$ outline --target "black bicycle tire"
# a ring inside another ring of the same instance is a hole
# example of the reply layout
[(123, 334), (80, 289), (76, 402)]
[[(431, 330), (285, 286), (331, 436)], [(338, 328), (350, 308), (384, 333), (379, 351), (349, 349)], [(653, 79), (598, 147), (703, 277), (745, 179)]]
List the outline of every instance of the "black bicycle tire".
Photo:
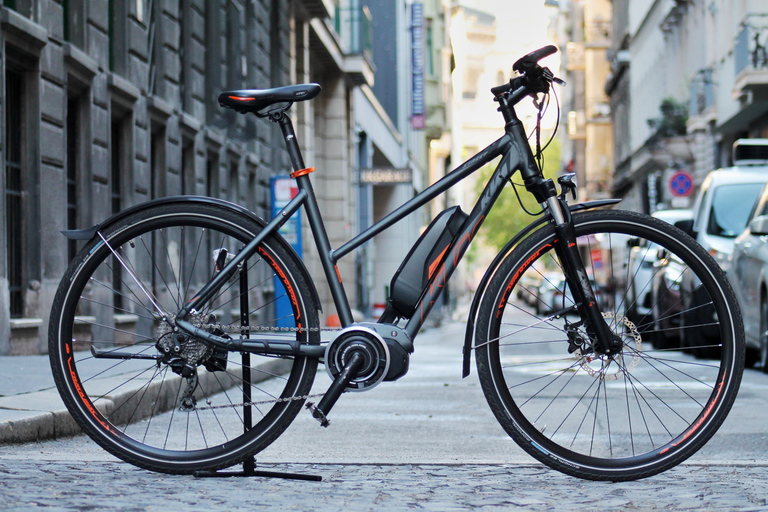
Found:
[[(71, 372), (73, 313), (79, 300), (79, 294), (103, 260), (110, 257), (98, 236), (84, 247), (73, 260), (61, 281), (53, 302), (49, 331), (49, 355), (55, 383), (69, 412), (85, 433), (106, 450), (124, 461), (149, 470), (168, 473), (187, 474), (203, 470), (216, 470), (237, 464), (268, 446), (286, 429), (301, 409), (304, 400), (292, 400), (276, 403), (262, 419), (266, 424), (261, 429), (258, 422), (251, 431), (214, 448), (188, 454), (146, 446), (120, 432), (88, 399), (81, 396), (82, 386), (77, 369)], [(137, 212), (104, 229), (101, 234), (107, 240), (118, 244), (139, 235), (169, 226), (195, 224), (199, 226), (220, 227), (247, 243), (262, 227), (248, 217), (217, 205), (207, 204), (160, 204)], [(269, 235), (260, 246), (259, 251), (268, 256), (281, 279), (295, 290), (291, 300), (294, 316), (304, 318), (305, 328), (319, 327), (318, 306), (302, 273), (300, 264), (275, 235)], [(308, 395), (313, 382), (318, 362), (314, 359), (295, 357), (281, 397)], [(306, 343), (319, 344), (320, 338), (316, 328), (299, 334)]]
[(508, 434), (528, 453), (551, 468), (576, 477), (594, 480), (625, 481), (652, 476), (675, 466), (695, 453), (711, 438), (725, 419), (737, 395), (744, 363), (745, 343), (741, 315), (733, 292), (722, 270), (703, 249), (679, 229), (653, 218), (631, 212), (608, 210), (582, 213), (573, 216), (577, 233), (618, 232), (620, 228), (658, 237), (671, 247), (687, 253), (686, 263), (694, 265), (697, 275), (705, 279), (709, 291), (717, 291), (719, 295), (713, 298), (725, 333), (731, 337), (724, 344), (720, 370), (717, 382), (706, 404), (690, 427), (650, 455), (613, 460), (591, 458), (572, 451), (549, 439), (521, 413), (507, 387), (500, 358), (498, 341), (487, 341), (498, 335), (500, 312), (511, 295), (515, 280), (541, 249), (555, 238), (552, 225), (540, 229), (518, 245), (505, 259), (494, 275), (483, 298), (478, 318), (476, 334), (476, 360), (480, 381), (487, 400), (496, 418)]

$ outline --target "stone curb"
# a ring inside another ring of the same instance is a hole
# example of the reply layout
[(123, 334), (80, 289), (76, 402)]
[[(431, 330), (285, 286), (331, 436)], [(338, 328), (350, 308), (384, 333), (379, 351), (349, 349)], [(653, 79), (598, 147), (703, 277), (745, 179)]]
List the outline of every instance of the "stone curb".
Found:
[[(69, 437), (83, 432), (63, 404), (55, 389), (0, 398), (0, 445), (30, 443)], [(260, 382), (269, 378), (269, 374), (280, 374), (290, 369), (290, 362), (282, 359), (273, 359), (253, 367), (255, 371), (254, 383)], [(110, 410), (117, 403), (121, 403), (132, 396), (140, 386), (126, 390), (100, 403), (99, 408), (103, 410)], [(177, 388), (166, 383), (163, 393), (159, 397), (159, 401), (171, 404)], [(200, 380), (204, 387), (212, 389), (214, 380), (209, 372), (201, 369)], [(232, 377), (224, 388), (229, 389), (235, 386), (241, 373), (240, 368), (228, 371)], [(160, 391), (161, 382), (150, 386), (150, 393)], [(9, 402), (23, 402), (24, 406), (18, 405), (2, 405), (2, 401)], [(136, 417), (137, 422), (147, 416)], [(256, 377), (260, 372), (261, 378)]]

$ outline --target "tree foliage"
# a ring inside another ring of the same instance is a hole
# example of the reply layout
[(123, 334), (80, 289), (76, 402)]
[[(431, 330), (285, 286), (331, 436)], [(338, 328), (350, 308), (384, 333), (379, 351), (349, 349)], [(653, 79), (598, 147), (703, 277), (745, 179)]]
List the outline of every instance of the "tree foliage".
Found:
[[(483, 224), (480, 235), (484, 243), (498, 251), (519, 231), (536, 219), (522, 209), (517, 196), (512, 188), (512, 184), (508, 183)], [(559, 173), (560, 161), (560, 140), (556, 137), (544, 152), (543, 167), (545, 177), (555, 179)], [(531, 194), (527, 192), (518, 173), (512, 175), (512, 181), (516, 184), (518, 193), (526, 210), (532, 213), (539, 213), (542, 209)], [(482, 192), (497, 163), (492, 163), (481, 170), (479, 177), (475, 185), (475, 191), (478, 197)]]

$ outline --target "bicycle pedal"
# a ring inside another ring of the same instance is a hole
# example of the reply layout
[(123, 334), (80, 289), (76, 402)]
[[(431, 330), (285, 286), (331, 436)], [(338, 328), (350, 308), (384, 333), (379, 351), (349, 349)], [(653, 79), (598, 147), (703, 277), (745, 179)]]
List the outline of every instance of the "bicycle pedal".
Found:
[(329, 427), (330, 421), (325, 415), (322, 410), (318, 409), (313, 402), (306, 402), (305, 406), (312, 414), (313, 417), (319, 421), (321, 426), (325, 428)]

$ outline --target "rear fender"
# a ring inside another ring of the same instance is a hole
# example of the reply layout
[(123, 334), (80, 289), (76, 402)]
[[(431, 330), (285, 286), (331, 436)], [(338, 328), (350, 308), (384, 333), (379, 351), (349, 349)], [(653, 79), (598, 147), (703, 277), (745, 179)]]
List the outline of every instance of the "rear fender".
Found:
[[(462, 378), (467, 377), (470, 372), (470, 358), (473, 347), (474, 336), (477, 313), (488, 284), (503, 260), (516, 245), (532, 232), (552, 220), (548, 212), (544, 217), (538, 219), (518, 233), (511, 239), (497, 255), (484, 274), (473, 298), (468, 317), (463, 350), (463, 357)], [(621, 199), (605, 199), (570, 205), (569, 208), (572, 213), (612, 205), (619, 203)]]
[[(229, 210), (234, 213), (245, 216), (262, 227), (268, 225), (266, 221), (247, 209), (233, 203), (219, 199), (201, 196), (172, 196), (153, 200), (133, 206), (115, 214), (99, 224), (90, 228), (77, 230), (66, 230), (61, 232), (65, 237), (72, 240), (83, 240), (87, 241), (93, 239), (99, 231), (105, 229), (132, 214), (159, 205), (202, 203), (218, 206)], [(322, 312), (320, 299), (312, 278), (302, 260), (291, 245), (277, 232), (272, 235), (284, 249), (295, 258), (315, 300)]]

